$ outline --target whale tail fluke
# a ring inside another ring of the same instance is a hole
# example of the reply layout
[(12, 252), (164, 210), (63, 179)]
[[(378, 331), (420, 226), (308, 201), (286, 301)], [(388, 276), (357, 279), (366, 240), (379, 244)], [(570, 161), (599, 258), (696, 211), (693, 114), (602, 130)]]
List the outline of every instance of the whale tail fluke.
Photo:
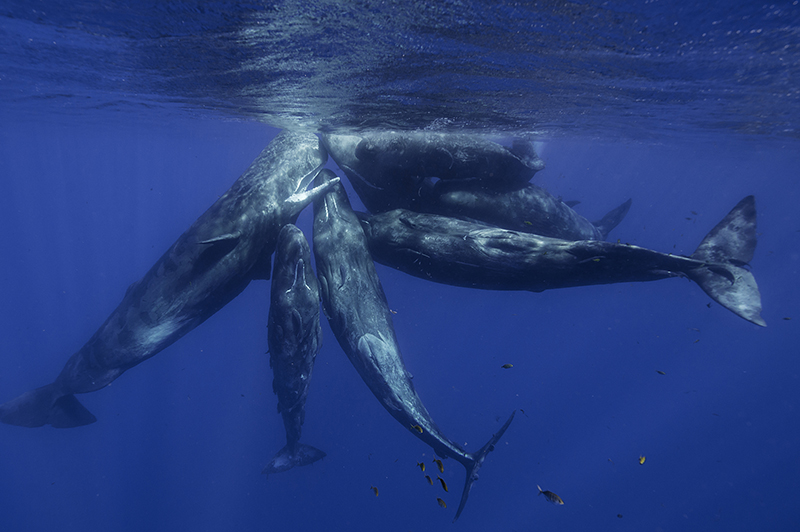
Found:
[(293, 446), (287, 445), (278, 452), (264, 469), (262, 473), (266, 475), (273, 473), (282, 472), (297, 467), (309, 465), (325, 457), (326, 453), (312, 446), (298, 443)]
[(632, 199), (629, 198), (628, 200), (609, 212), (600, 220), (592, 223), (601, 234), (604, 240), (612, 230), (618, 226), (627, 214), (632, 204)]
[(471, 455), (473, 460), (465, 464), (466, 470), (466, 479), (458, 509), (453, 520), (454, 523), (461, 514), (465, 506), (471, 489), (474, 483), (478, 478), (478, 472), (482, 465), (488, 453), (494, 450), (495, 445), (503, 435), (511, 423), (515, 415), (516, 409), (505, 423), (479, 451)]
[(27, 392), (12, 400), (0, 405), (0, 421), (7, 424), (29, 427), (37, 427), (49, 424), (56, 428), (70, 428), (94, 423), (97, 419), (71, 394), (61, 395), (55, 384), (50, 384)]
[(723, 220), (708, 233), (691, 257), (692, 259), (703, 262), (702, 266), (686, 271), (687, 276), (698, 284), (713, 300), (743, 318), (759, 326), (767, 326), (761, 315), (761, 299), (757, 284), (753, 275), (746, 267), (753, 256), (756, 245), (756, 217), (755, 200), (752, 195), (744, 198), (735, 206)]

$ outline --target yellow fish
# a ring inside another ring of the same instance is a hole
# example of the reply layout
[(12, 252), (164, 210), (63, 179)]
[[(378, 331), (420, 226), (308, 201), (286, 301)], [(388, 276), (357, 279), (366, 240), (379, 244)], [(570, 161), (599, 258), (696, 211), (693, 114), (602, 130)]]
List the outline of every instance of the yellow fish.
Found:
[(657, 373), (661, 375), (666, 375), (666, 373), (664, 371), (658, 370), (657, 369)]
[(646, 459), (647, 458), (643, 455), (640, 455), (639, 460), (640, 465), (644, 464)]
[(449, 491), (446, 483), (445, 480), (438, 476), (437, 477), (441, 484), (445, 492), (447, 492)]
[(536, 485), (539, 491), (539, 495), (545, 495), (546, 500), (556, 505), (563, 505), (564, 501), (556, 494), (550, 491), (542, 490), (540, 486)]
[(440, 498), (437, 498), (437, 501), (439, 505), (443, 508), (447, 508), (445, 501)]
[(433, 486), (433, 482), (431, 477), (427, 475), (425, 475), (425, 477), (431, 486), (432, 484)]
[(433, 461), (437, 466), (441, 474), (442, 473), (444, 472), (444, 469), (442, 461), (438, 459), (434, 458)]
[(411, 425), (411, 427), (412, 429), (418, 431), (421, 435), (423, 432), (423, 428), (419, 425)]
[(421, 471), (424, 472), (426, 467), (424, 463), (420, 462), (417, 462), (417, 466), (420, 467)]
[(370, 486), (370, 488), (374, 493), (376, 497), (378, 496), (379, 492), (378, 488), (374, 486)]
[(501, 366), (501, 367), (505, 369), (509, 369), (513, 367), (513, 364), (508, 363)]

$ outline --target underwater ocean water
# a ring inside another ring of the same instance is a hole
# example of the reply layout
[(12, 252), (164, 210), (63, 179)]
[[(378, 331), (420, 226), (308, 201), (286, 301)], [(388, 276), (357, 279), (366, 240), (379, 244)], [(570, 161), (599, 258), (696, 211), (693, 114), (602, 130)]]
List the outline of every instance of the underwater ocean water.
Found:
[[(467, 289), (429, 282), (377, 264), (403, 356), (421, 398), (443, 431), (469, 451), (478, 450), (516, 409), (515, 419), (485, 462), (462, 516), (451, 525), (464, 481), (463, 468), (451, 458), (438, 473), (432, 450), (389, 416), (358, 376), (323, 319), (323, 340), (311, 381), (302, 440), (328, 453), (322, 461), (267, 477), (260, 472), (286, 441), (266, 352), (269, 281), (258, 281), (191, 333), (102, 389), (79, 397), (98, 422), (71, 429), (0, 426), (0, 529), (5, 531), (504, 530), (742, 531), (800, 529), (800, 360), (797, 356), (800, 290), (800, 7), (797, 2), (579, 1), (509, 2), (199, 2), (76, 2), (11, 0), (0, 3), (0, 226), (0, 403), (50, 382), (117, 306), (128, 288), (236, 180), (280, 129), (335, 133), (417, 129), (533, 140), (546, 167), (532, 179), (592, 221), (631, 197), (632, 209), (608, 239), (687, 256), (743, 196), (756, 196), (758, 243), (750, 268), (759, 285), (766, 329), (747, 322), (715, 303), (695, 284), (683, 278), (530, 292)], [(297, 224), (311, 239), (311, 208), (302, 212)], [(341, 171), (330, 160), (356, 208), (363, 208)], [(536, 486), (559, 495), (565, 504), (550, 504)], [(449, 491), (424, 479), (432, 471), (446, 481)]]

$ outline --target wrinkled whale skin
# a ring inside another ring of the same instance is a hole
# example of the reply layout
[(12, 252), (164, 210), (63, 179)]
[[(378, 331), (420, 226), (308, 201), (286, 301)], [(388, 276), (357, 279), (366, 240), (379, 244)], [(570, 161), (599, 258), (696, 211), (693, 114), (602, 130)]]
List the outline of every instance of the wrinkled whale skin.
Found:
[[(513, 414), (488, 443), (476, 453), (468, 453), (444, 435), (431, 417), (416, 391), (403, 361), (395, 335), (390, 311), (367, 246), (365, 235), (341, 185), (337, 185), (324, 196), (315, 201), (313, 246), (325, 314), (340, 345), (364, 381), (385, 409), (404, 427), (434, 449), (438, 455), (453, 458), (466, 467), (466, 480), (456, 519), (462, 512), (470, 490), (483, 461), (510, 424)], [(323, 169), (315, 182), (319, 187), (333, 178), (333, 173)]]
[(376, 213), (398, 208), (415, 209), (420, 197), (431, 184), (430, 178), (442, 180), (468, 180), (491, 185), (521, 185), (529, 181), (536, 172), (544, 168), (544, 164), (535, 153), (532, 144), (526, 141), (517, 141), (509, 148), (475, 135), (418, 131), (414, 132), (383, 132), (354, 135), (322, 134), (320, 138), (332, 158), (347, 176), (361, 200), (370, 212)]
[(500, 290), (527, 290), (537, 292), (550, 289), (599, 284), (656, 280), (680, 276), (691, 278), (713, 299), (746, 320), (761, 326), (767, 325), (761, 317), (761, 300), (755, 278), (744, 266), (752, 259), (756, 241), (756, 215), (754, 198), (748, 195), (704, 238), (691, 258), (666, 254), (627, 244), (598, 241), (568, 241), (492, 227), (441, 215), (420, 213), (399, 209), (371, 216), (361, 215), (362, 222), (372, 255), (378, 262), (424, 279), (465, 287)]
[(502, 228), (566, 240), (604, 240), (610, 231), (620, 223), (630, 208), (631, 200), (627, 201), (596, 222), (591, 222), (542, 188), (531, 183), (515, 187), (491, 186), (473, 182), (453, 181), (439, 181), (433, 186), (421, 193), (420, 208), (416, 210), (475, 221)]
[(268, 279), (270, 272), (270, 260), (281, 226), (294, 221), (301, 210), (328, 186), (310, 191), (305, 190), (328, 158), (315, 135), (284, 132), (275, 137), (231, 188), (191, 225), (141, 279), (130, 286), (120, 304), (83, 347), (71, 357), (53, 383), (29, 392), (0, 406), (0, 422), (31, 427), (47, 424), (57, 427), (72, 427), (95, 422), (95, 417), (79, 403), (73, 394), (90, 392), (105, 387), (125, 371), (153, 356), (199, 325), (239, 294), (252, 279)]
[(306, 404), (314, 362), (322, 343), (322, 331), (320, 323), (320, 300), (319, 287), (311, 266), (310, 247), (302, 231), (293, 224), (287, 224), (282, 229), (278, 237), (272, 274), (268, 323), (268, 341), (271, 367), (273, 371), (273, 390), (278, 399), (278, 411), (282, 417), (285, 429), (287, 444), (273, 458), (263, 472), (269, 474), (288, 470), (294, 467), (308, 465), (326, 456), (322, 450), (300, 443)]

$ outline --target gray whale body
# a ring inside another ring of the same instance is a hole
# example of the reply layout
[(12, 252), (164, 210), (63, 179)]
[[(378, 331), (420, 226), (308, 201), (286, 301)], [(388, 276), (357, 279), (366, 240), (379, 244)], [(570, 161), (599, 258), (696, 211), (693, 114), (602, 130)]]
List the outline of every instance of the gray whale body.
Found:
[(513, 187), (501, 186), (491, 187), (471, 181), (438, 181), (434, 186), (421, 192), (420, 206), (417, 210), (475, 221), (502, 228), (567, 240), (604, 240), (626, 215), (631, 205), (630, 199), (611, 211), (599, 221), (591, 222), (576, 212), (567, 204), (556, 198), (544, 189), (531, 183)]
[(320, 324), (320, 297), (318, 283), (311, 267), (310, 247), (301, 230), (291, 223), (282, 228), (277, 240), (270, 294), (270, 306), (268, 318), (268, 337), (270, 364), (274, 374), (273, 389), (278, 398), (278, 411), (282, 416), (286, 434), (287, 444), (273, 458), (262, 473), (268, 474), (285, 471), (293, 467), (308, 465), (326, 456), (324, 452), (311, 446), (299, 443), (305, 414), (305, 406), (315, 359), (322, 342), (322, 332)]
[(416, 206), (424, 189), (430, 186), (429, 177), (444, 180), (467, 179), (490, 186), (514, 184), (519, 186), (529, 181), (536, 172), (544, 168), (544, 164), (535, 153), (531, 144), (525, 141), (519, 141), (509, 148), (474, 135), (417, 131), (366, 133), (359, 136), (351, 135), (323, 134), (319, 137), (332, 158), (347, 176), (356, 192), (368, 210), (374, 213), (400, 208), (419, 210)]
[[(337, 185), (314, 203), (314, 227), (313, 244), (324, 309), (332, 330), (342, 348), (368, 387), (388, 412), (404, 427), (435, 450), (438, 455), (453, 458), (466, 468), (466, 478), (459, 506), (454, 520), (460, 516), (478, 472), (485, 458), (509, 426), (514, 414), (477, 453), (468, 453), (442, 433), (430, 415), (416, 392), (399, 350), (388, 305), (367, 246), (365, 235), (341, 185)], [(331, 182), (335, 175), (328, 170), (322, 170), (315, 182), (319, 187)]]
[(233, 299), (254, 279), (269, 279), (270, 261), (281, 226), (294, 221), (302, 209), (328, 188), (331, 182), (312, 190), (305, 190), (328, 158), (315, 135), (284, 132), (275, 137), (231, 188), (194, 222), (141, 279), (130, 286), (118, 306), (84, 346), (70, 358), (53, 383), (28, 392), (0, 406), (0, 421), (8, 424), (33, 427), (49, 424), (60, 429), (93, 423), (97, 419), (77, 401), (73, 394), (91, 392), (105, 387), (125, 371), (153, 356), (199, 325)]
[(570, 241), (508, 230), (439, 215), (420, 213), (399, 209), (371, 216), (361, 215), (362, 223), (372, 256), (381, 263), (421, 278), (452, 285), (485, 289), (543, 291), (549, 289), (598, 284), (655, 280), (684, 276), (696, 282), (712, 299), (741, 317), (757, 325), (767, 325), (761, 317), (761, 298), (755, 279), (745, 266), (752, 259), (756, 243), (756, 214), (754, 196), (748, 196), (739, 202), (721, 222), (708, 233), (690, 258), (661, 253), (632, 245), (599, 241)]

